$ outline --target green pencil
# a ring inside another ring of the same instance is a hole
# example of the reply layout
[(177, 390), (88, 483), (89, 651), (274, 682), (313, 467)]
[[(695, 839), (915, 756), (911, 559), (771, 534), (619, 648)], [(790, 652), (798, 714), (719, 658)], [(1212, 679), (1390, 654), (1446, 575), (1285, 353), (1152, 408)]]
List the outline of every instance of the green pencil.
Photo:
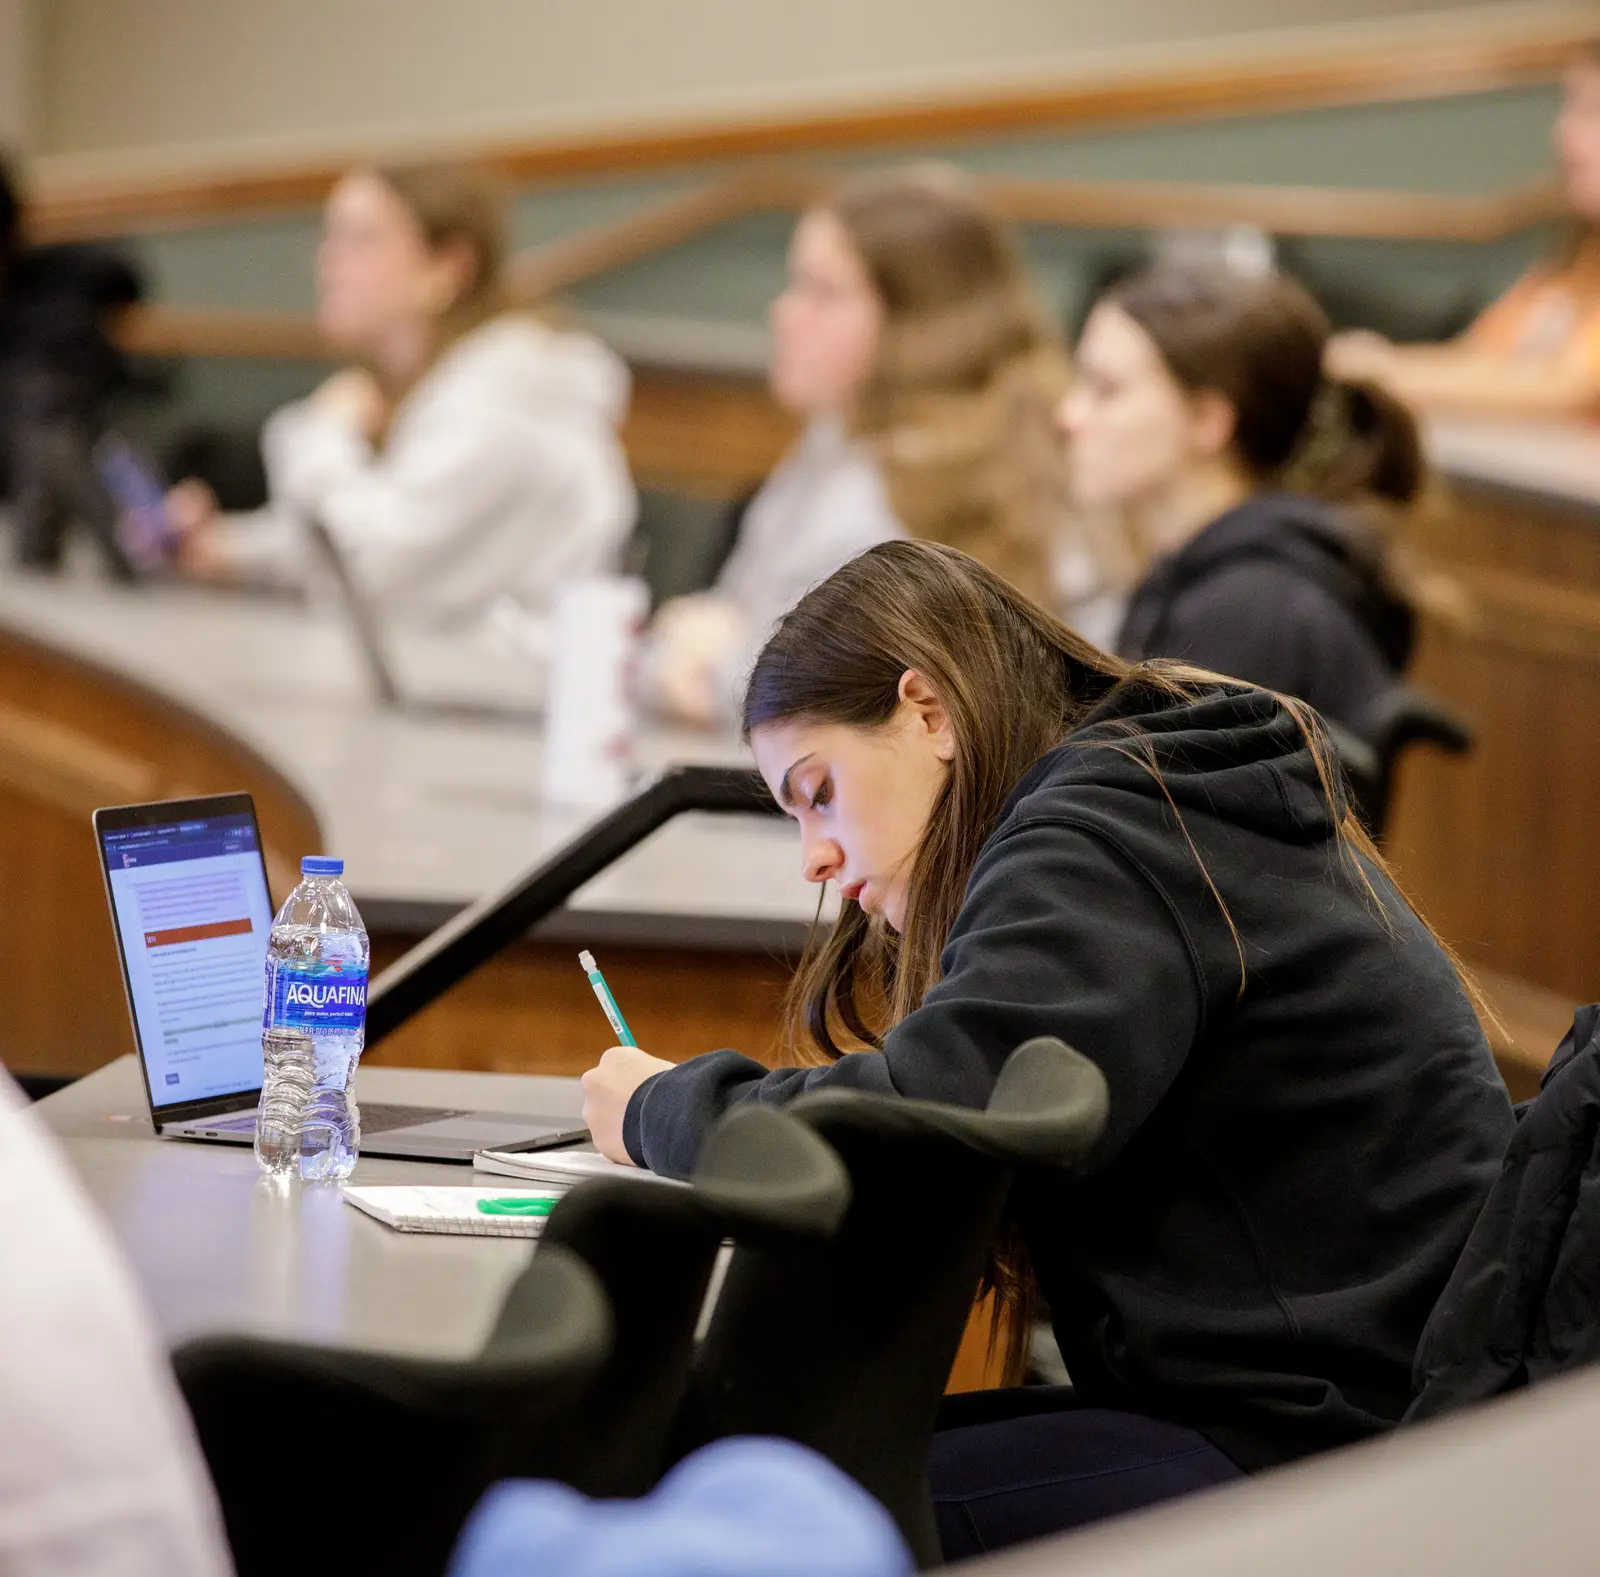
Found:
[(596, 997), (620, 1043), (626, 1046), (637, 1047), (637, 1043), (623, 1018), (612, 994), (591, 953), (585, 950), (580, 953), (580, 965), (586, 972)]

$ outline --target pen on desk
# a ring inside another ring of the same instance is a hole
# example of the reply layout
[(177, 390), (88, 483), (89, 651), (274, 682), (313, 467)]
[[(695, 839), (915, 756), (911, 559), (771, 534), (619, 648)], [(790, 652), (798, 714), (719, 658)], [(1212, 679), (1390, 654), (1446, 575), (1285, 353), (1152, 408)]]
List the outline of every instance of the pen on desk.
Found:
[(620, 1043), (626, 1046), (637, 1047), (637, 1043), (623, 1018), (612, 994), (591, 953), (585, 949), (579, 955), (581, 967), (585, 970), (595, 995)]

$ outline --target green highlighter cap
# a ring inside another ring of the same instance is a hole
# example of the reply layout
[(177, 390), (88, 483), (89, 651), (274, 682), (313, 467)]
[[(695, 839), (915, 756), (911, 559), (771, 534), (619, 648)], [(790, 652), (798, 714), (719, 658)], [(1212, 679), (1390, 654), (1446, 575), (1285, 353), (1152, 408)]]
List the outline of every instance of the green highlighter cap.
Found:
[(538, 1217), (548, 1216), (559, 1201), (557, 1196), (514, 1196), (481, 1199), (477, 1201), (478, 1212), (488, 1215)]

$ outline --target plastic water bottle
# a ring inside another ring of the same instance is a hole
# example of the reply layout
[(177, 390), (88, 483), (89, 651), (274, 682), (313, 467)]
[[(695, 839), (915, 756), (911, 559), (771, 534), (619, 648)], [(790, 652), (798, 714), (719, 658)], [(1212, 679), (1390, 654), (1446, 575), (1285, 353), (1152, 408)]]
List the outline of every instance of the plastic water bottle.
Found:
[[(299, 1161), (300, 1176), (306, 1180), (341, 1179), (352, 1172), (359, 1152), (360, 1126), (352, 1082), (363, 1045), (369, 954), (368, 934), (342, 880), (343, 860), (308, 856), (302, 862), (302, 879), (274, 918), (267, 955), (264, 1054), (269, 1036), (282, 1031), (297, 1032), (311, 1042), (311, 1083), (300, 1112)], [(270, 1104), (264, 1077), (263, 1115)]]
[(260, 1167), (271, 1175), (283, 1177), (298, 1175), (305, 1107), (313, 1087), (315, 1051), (313, 1037), (299, 1030), (269, 1027), (263, 1031), (263, 1087), (257, 1118), (255, 1151)]

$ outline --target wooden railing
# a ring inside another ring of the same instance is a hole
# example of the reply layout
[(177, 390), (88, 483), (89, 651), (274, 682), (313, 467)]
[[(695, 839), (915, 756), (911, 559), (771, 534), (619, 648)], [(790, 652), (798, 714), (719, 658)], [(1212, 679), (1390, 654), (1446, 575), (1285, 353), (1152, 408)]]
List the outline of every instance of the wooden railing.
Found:
[[(1479, 242), (1510, 235), (1560, 214), (1560, 194), (1552, 182), (1540, 181), (1481, 196), (1452, 196), (1372, 190), (1193, 183), (985, 178), (976, 183), (996, 213), (1011, 222), (1089, 228), (1141, 229), (1206, 228), (1248, 224), (1279, 235)], [(593, 277), (754, 213), (798, 210), (826, 194), (834, 178), (817, 168), (765, 164), (735, 173), (624, 218), (532, 249), (515, 259), (509, 271), (509, 292), (516, 305), (542, 301)], [(296, 314), (151, 305), (129, 312), (121, 335), (125, 348), (149, 354), (244, 356), (327, 359), (331, 354), (308, 319)]]
[[(517, 184), (614, 177), (668, 168), (849, 150), (863, 152), (958, 142), (980, 137), (1294, 110), (1485, 91), (1552, 79), (1576, 49), (1600, 36), (1593, 13), (1575, 5), (1533, 21), (1488, 17), (1480, 21), (1424, 22), (1410, 31), (1382, 28), (1332, 48), (1303, 42), (1277, 53), (1077, 74), (1070, 79), (961, 95), (930, 96), (785, 114), (598, 130), (587, 134), (486, 142), (450, 153), (495, 170)], [(85, 179), (42, 178), (37, 186), (31, 222), (41, 240), (97, 236), (314, 207), (343, 168), (375, 156), (366, 148), (267, 166), (220, 168)]]

